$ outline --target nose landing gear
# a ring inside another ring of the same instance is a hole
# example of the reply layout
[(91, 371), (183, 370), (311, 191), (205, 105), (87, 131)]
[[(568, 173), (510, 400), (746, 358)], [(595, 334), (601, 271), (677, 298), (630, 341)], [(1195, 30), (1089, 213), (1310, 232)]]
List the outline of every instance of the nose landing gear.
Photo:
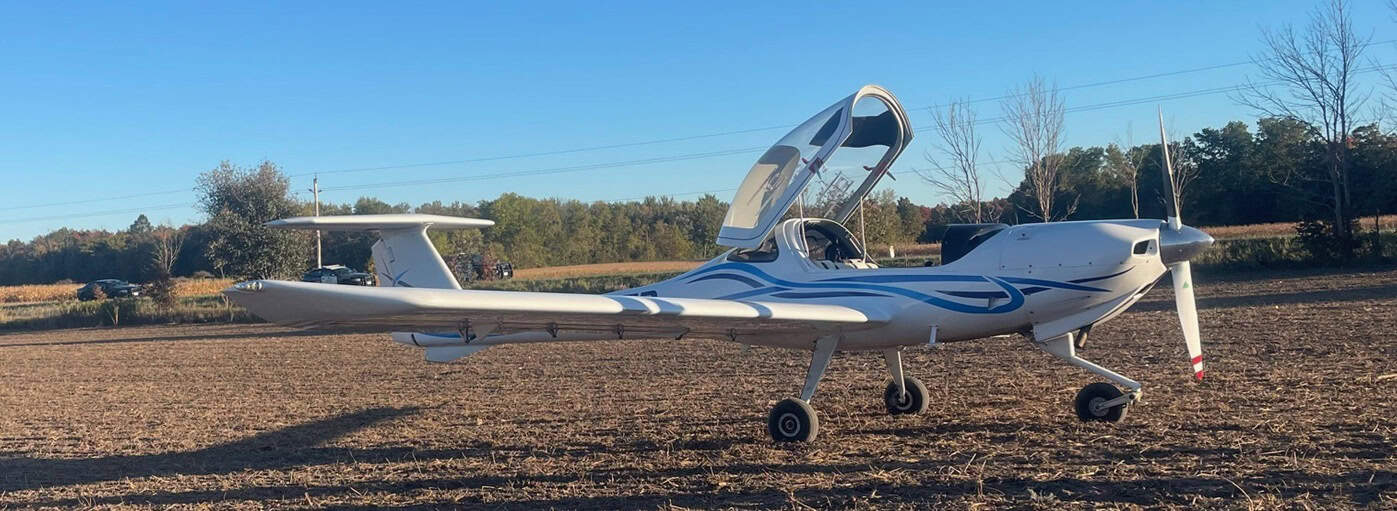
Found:
[(1142, 386), (1137, 382), (1077, 356), (1073, 333), (1068, 333), (1043, 341), (1034, 342), (1038, 347), (1070, 364), (1086, 370), (1110, 380), (1127, 388), (1125, 392), (1110, 384), (1100, 382), (1087, 385), (1077, 395), (1074, 402), (1074, 408), (1078, 418), (1084, 421), (1120, 422), (1124, 419), (1128, 405), (1139, 400)]
[(1125, 417), (1129, 401), (1124, 400), (1124, 394), (1118, 389), (1110, 384), (1098, 382), (1087, 385), (1077, 394), (1074, 404), (1077, 415), (1082, 421), (1091, 422), (1095, 421), (1112, 422), (1121, 422)]

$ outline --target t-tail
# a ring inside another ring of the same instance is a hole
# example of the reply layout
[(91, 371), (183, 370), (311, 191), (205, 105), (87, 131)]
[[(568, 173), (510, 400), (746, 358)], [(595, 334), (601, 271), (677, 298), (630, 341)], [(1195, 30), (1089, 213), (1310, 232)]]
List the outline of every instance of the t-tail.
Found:
[[(483, 219), (417, 214), (384, 214), (380, 215), (359, 215), (296, 217), (267, 222), (268, 228), (333, 231), (378, 232), (379, 238), (372, 247), (373, 265), (379, 287), (394, 287), (462, 289), (449, 267), (432, 244), (426, 233), (427, 229), (456, 229), (481, 228), (494, 225), (493, 221)], [(437, 362), (448, 362), (478, 351), (485, 347), (464, 345), (467, 341), (456, 333), (393, 332), (392, 337), (395, 342), (427, 348), (427, 360)]]

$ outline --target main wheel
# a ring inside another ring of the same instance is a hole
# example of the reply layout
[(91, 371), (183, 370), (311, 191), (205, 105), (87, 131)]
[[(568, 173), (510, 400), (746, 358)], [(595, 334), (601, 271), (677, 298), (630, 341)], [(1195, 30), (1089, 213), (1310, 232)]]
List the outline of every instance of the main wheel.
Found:
[(801, 400), (793, 398), (788, 398), (781, 401), (771, 410), (768, 423), (769, 432), (775, 442), (807, 442), (812, 441), (817, 437), (819, 426), (818, 419), (814, 410), (809, 404)]
[(928, 406), (928, 391), (924, 384), (914, 377), (908, 376), (904, 378), (905, 393), (901, 392), (896, 382), (890, 382), (885, 390), (884, 401), (887, 411), (891, 415), (916, 414), (924, 412)]
[(1121, 391), (1112, 385), (1098, 382), (1087, 385), (1077, 394), (1075, 401), (1075, 409), (1078, 416), (1082, 421), (1120, 422), (1124, 419), (1128, 403), (1123, 403), (1106, 408), (1101, 408), (1100, 404), (1115, 399), (1123, 395)]

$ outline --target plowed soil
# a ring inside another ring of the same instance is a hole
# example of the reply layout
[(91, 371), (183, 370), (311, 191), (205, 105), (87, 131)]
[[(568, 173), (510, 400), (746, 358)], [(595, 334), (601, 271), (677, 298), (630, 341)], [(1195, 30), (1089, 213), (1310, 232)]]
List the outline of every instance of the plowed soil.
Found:
[(435, 508), (1081, 508), (1397, 508), (1397, 271), (1199, 276), (1208, 377), (1192, 383), (1168, 289), (1157, 290), (1130, 312), (1094, 330), (1084, 356), (1145, 383), (1145, 395), (1122, 424), (1080, 423), (1070, 410), (1074, 393), (1097, 378), (1059, 362), (1017, 337), (909, 349), (905, 366), (928, 385), (934, 402), (923, 415), (889, 417), (880, 400), (887, 377), (879, 354), (836, 355), (813, 403), (820, 414), (821, 435), (811, 446), (774, 445), (764, 429), (769, 406), (799, 391), (809, 354), (707, 341), (654, 340), (497, 347), (450, 365), (427, 365), (418, 352), (375, 335), (333, 335), (264, 326), (185, 326), (51, 331), (0, 335), (0, 507)]

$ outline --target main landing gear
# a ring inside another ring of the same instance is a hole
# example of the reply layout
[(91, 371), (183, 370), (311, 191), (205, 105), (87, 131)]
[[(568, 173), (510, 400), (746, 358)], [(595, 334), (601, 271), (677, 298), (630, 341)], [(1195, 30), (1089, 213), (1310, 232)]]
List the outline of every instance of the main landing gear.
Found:
[(1069, 333), (1048, 340), (1036, 343), (1041, 349), (1073, 365), (1084, 369), (1114, 382), (1126, 388), (1126, 393), (1111, 384), (1101, 382), (1089, 384), (1079, 391), (1074, 401), (1074, 409), (1079, 419), (1088, 422), (1119, 422), (1124, 419), (1128, 406), (1140, 399), (1142, 386), (1137, 382), (1077, 356), (1075, 350), (1074, 334)]
[[(768, 422), (768, 431), (775, 442), (809, 442), (815, 440), (819, 430), (818, 416), (809, 403), (838, 343), (838, 337), (825, 337), (817, 341), (805, 384), (800, 398), (788, 398), (781, 401), (770, 411)], [(928, 406), (928, 393), (924, 384), (914, 377), (903, 375), (899, 350), (893, 349), (884, 352), (886, 362), (892, 378), (884, 393), (884, 403), (890, 415), (917, 414), (925, 411)]]

